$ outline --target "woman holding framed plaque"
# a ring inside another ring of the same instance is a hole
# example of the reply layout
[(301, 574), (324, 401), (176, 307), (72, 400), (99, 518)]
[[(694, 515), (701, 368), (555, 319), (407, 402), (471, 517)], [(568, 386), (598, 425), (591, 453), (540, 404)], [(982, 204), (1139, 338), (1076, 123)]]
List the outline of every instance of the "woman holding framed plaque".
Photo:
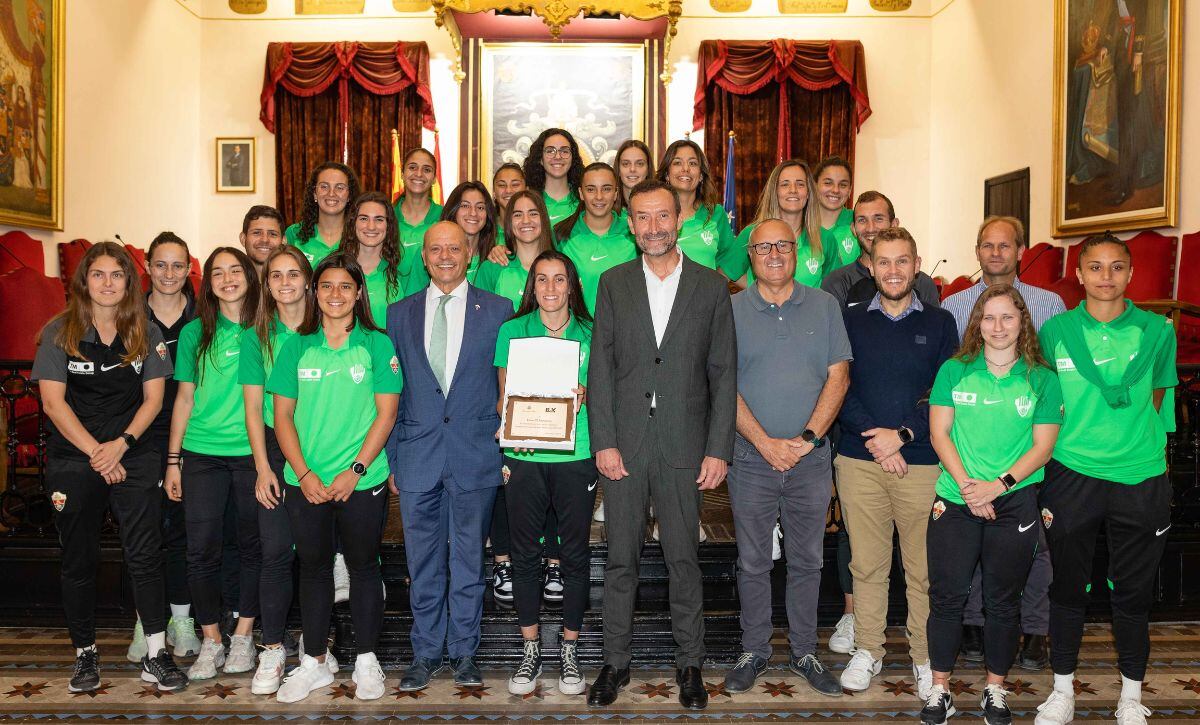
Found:
[(545, 251), (534, 260), (517, 314), (499, 329), (495, 359), (502, 391), (505, 387), (511, 343), (524, 338), (552, 337), (579, 343), (577, 405), (573, 450), (505, 449), (503, 474), (506, 480), (506, 501), (510, 528), (515, 604), (524, 642), (524, 655), (507, 684), (512, 694), (526, 694), (535, 690), (542, 670), (538, 620), (539, 612), (542, 536), (548, 511), (552, 507), (557, 517), (564, 591), (562, 608), (563, 636), (558, 687), (561, 694), (582, 694), (586, 688), (575, 650), (587, 602), (590, 523), (595, 497), (596, 470), (590, 449), (586, 407), (584, 403), (592, 320), (584, 303), (578, 276), (570, 259), (558, 251)]

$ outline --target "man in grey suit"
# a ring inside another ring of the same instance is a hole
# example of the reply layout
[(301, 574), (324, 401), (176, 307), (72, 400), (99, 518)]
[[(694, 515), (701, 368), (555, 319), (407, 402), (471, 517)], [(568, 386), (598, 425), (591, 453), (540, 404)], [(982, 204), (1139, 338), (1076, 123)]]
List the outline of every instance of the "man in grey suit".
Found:
[(648, 502), (653, 502), (670, 579), (670, 599), (680, 703), (688, 709), (703, 709), (708, 703), (701, 670), (704, 653), (703, 593), (698, 560), (698, 532), (701, 491), (716, 488), (724, 480), (732, 454), (736, 408), (737, 351), (729, 293), (724, 277), (684, 257), (676, 245), (682, 221), (677, 193), (661, 182), (645, 181), (631, 191), (629, 223), (642, 256), (614, 267), (600, 278), (588, 375), (591, 444), (605, 488), (608, 547), (604, 599), (604, 667), (589, 691), (589, 706), (609, 706), (629, 681), (633, 615)]

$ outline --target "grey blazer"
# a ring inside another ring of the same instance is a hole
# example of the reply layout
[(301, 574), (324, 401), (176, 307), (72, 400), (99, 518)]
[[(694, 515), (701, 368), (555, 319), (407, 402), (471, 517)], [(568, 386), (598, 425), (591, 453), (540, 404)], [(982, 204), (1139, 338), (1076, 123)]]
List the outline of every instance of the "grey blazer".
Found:
[(627, 461), (638, 454), (643, 444), (653, 396), (657, 395), (655, 415), (659, 419), (660, 445), (665, 460), (675, 468), (698, 468), (704, 455), (731, 461), (736, 413), (736, 342), (729, 291), (723, 276), (684, 257), (678, 290), (661, 345), (656, 344), (641, 257), (612, 268), (600, 277), (588, 374), (589, 427), (593, 452), (616, 447)]

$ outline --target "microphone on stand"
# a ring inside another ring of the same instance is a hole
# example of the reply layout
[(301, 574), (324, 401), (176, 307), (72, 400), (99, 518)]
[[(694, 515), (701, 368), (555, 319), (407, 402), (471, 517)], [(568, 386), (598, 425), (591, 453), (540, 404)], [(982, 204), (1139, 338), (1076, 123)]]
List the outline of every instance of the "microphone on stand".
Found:
[(933, 278), (939, 266), (943, 263), (948, 262), (948, 259), (943, 258), (936, 263), (933, 269), (929, 274), (930, 277)]
[(1051, 244), (1042, 249), (1027, 263), (1023, 259), (1020, 264), (1020, 270), (1017, 275), (1018, 279), (1026, 269), (1031, 268), (1036, 261), (1046, 252), (1055, 246)]

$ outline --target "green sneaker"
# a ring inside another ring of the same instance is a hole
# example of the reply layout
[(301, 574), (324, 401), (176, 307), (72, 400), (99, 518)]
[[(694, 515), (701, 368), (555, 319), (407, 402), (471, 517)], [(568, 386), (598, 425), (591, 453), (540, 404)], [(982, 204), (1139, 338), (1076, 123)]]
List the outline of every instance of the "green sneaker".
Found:
[(167, 643), (173, 647), (173, 656), (178, 657), (185, 657), (198, 654), (201, 648), (201, 642), (195, 632), (194, 617), (183, 617), (179, 618), (171, 617), (168, 622), (167, 633)]
[(147, 641), (144, 634), (142, 624), (139, 618), (135, 625), (132, 639), (126, 653), (126, 658), (131, 662), (140, 664), (142, 660), (148, 653)]

